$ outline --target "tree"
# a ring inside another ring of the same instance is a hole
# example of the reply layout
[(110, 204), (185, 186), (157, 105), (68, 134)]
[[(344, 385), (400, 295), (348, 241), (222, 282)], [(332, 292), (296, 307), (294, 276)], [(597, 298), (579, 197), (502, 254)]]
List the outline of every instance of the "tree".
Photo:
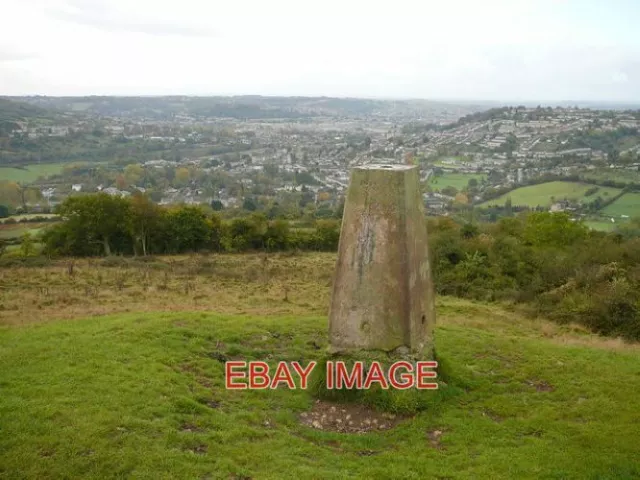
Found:
[(289, 240), (289, 223), (284, 220), (277, 220), (269, 222), (265, 236), (265, 243), (268, 250), (283, 250), (287, 248)]
[(255, 214), (248, 218), (237, 218), (232, 220), (227, 229), (225, 243), (228, 250), (241, 251), (251, 248), (259, 249), (263, 247), (264, 236), (268, 229), (268, 224), (266, 219), (263, 215)]
[(124, 175), (126, 182), (130, 185), (136, 185), (144, 175), (144, 169), (141, 165), (137, 164), (130, 164), (125, 167), (124, 171)]
[(153, 231), (158, 228), (161, 218), (160, 208), (150, 200), (148, 196), (140, 194), (135, 194), (131, 200), (131, 221), (129, 225), (133, 236), (136, 241), (141, 243), (144, 257), (148, 251), (148, 240)]
[(511, 196), (507, 197), (505, 204), (505, 212), (506, 216), (510, 217), (513, 213)]
[(111, 255), (111, 244), (115, 237), (130, 232), (131, 212), (131, 204), (125, 199), (103, 193), (76, 197), (69, 197), (58, 207), (57, 212), (72, 224), (79, 225), (98, 237), (91, 240), (101, 242), (103, 246), (105, 255)]
[(461, 233), (462, 237), (467, 239), (472, 238), (478, 235), (479, 231), (479, 230), (478, 226), (470, 223), (467, 223), (462, 226), (460, 233)]
[(18, 192), (20, 196), (20, 202), (23, 212), (27, 214), (27, 204), (29, 201), (38, 200), (42, 198), (40, 190), (36, 188), (21, 183), (18, 184)]
[(5, 218), (9, 216), (10, 214), (10, 212), (8, 206), (0, 204), (0, 218)]
[(124, 190), (127, 186), (127, 181), (124, 175), (120, 174), (119, 173), (116, 177), (115, 182), (117, 188), (121, 190)]
[(214, 211), (220, 211), (224, 209), (224, 206), (220, 200), (214, 200), (211, 202), (211, 206)]
[(274, 202), (268, 209), (267, 211), (267, 215), (268, 219), (272, 220), (282, 215), (283, 213), (282, 209), (279, 204), (278, 202)]
[(22, 256), (27, 257), (31, 255), (34, 251), (34, 241), (31, 233), (27, 232), (22, 235), (21, 239), (20, 250)]
[(588, 228), (582, 223), (573, 221), (569, 215), (562, 213), (539, 212), (531, 214), (527, 217), (524, 231), (524, 240), (531, 245), (548, 247), (549, 246), (562, 247), (571, 245), (586, 238), (588, 234)]
[(4, 181), (0, 181), (0, 200), (2, 203), (12, 207), (17, 207), (15, 206), (21, 205), (21, 197), (20, 186), (16, 182)]
[(445, 195), (452, 197), (454, 197), (457, 195), (458, 191), (455, 187), (451, 186), (444, 187), (441, 191), (442, 194)]
[(247, 211), (251, 211), (252, 212), (256, 210), (257, 206), (255, 202), (252, 198), (248, 197), (244, 199), (242, 208)]
[(210, 242), (211, 232), (210, 227), (207, 221), (207, 216), (203, 209), (197, 206), (181, 206), (168, 211), (165, 219), (167, 223), (165, 230), (166, 239), (168, 246), (167, 250), (172, 253), (188, 251), (198, 251), (207, 246)]
[(210, 231), (210, 245), (215, 251), (220, 251), (222, 247), (223, 225), (222, 220), (218, 214), (212, 214), (207, 220), (207, 224)]
[(190, 173), (188, 169), (183, 167), (182, 167), (175, 169), (175, 182), (176, 186), (186, 186), (190, 178)]
[(316, 223), (316, 230), (315, 234), (316, 240), (316, 246), (318, 250), (333, 251), (337, 249), (340, 235), (340, 223), (335, 220), (318, 220)]

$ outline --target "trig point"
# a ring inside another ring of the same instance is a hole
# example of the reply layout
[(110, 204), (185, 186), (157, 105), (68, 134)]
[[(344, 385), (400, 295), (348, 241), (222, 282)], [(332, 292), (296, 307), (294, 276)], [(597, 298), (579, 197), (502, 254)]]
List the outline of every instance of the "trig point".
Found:
[(330, 350), (335, 353), (363, 350), (401, 351), (422, 357), (433, 358), (433, 328), (435, 321), (434, 295), (428, 253), (427, 233), (417, 167), (408, 165), (365, 165), (353, 169), (345, 204), (329, 318)]

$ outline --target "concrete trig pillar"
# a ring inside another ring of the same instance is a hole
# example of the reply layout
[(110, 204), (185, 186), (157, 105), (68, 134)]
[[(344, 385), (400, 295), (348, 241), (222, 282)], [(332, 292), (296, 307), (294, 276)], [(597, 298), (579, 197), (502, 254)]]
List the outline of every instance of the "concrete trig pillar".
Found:
[(426, 223), (417, 167), (406, 165), (364, 165), (353, 169), (345, 203), (329, 318), (330, 350), (337, 353), (359, 350), (403, 351), (427, 358), (433, 358), (433, 329), (435, 321), (434, 293), (429, 261)]

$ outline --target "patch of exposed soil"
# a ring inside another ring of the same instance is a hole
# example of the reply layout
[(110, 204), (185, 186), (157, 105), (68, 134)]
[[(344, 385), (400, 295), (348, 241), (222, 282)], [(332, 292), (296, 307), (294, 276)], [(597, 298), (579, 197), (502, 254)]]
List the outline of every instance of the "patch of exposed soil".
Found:
[(504, 419), (504, 417), (500, 416), (489, 410), (482, 410), (482, 415), (487, 417), (493, 421), (497, 423), (501, 423)]
[(187, 449), (197, 455), (202, 455), (206, 454), (208, 450), (208, 446), (204, 444), (200, 444), (195, 446)]
[(209, 357), (218, 361), (221, 363), (225, 363), (228, 359), (224, 354), (218, 351), (215, 351), (208, 354)]
[(184, 432), (200, 432), (201, 430), (200, 428), (192, 424), (186, 423), (182, 425), (181, 424), (180, 430)]
[(554, 387), (548, 383), (544, 381), (540, 380), (535, 381), (527, 380), (526, 383), (528, 385), (535, 388), (538, 392), (549, 392), (554, 391)]
[(442, 447), (440, 444), (440, 439), (444, 431), (440, 430), (434, 430), (432, 431), (427, 432), (427, 436), (431, 447), (437, 449), (441, 449)]
[(300, 416), (301, 423), (310, 427), (321, 430), (344, 433), (364, 433), (372, 431), (379, 431), (388, 430), (398, 425), (405, 418), (397, 415), (377, 411), (367, 406), (354, 404), (340, 404), (316, 400), (311, 411), (302, 413)]
[(196, 380), (200, 385), (204, 387), (209, 389), (213, 388), (213, 385), (209, 379), (205, 377), (198, 377)]
[(55, 450), (51, 448), (45, 448), (40, 451), (39, 454), (42, 457), (50, 457), (55, 455)]
[(220, 407), (221, 405), (220, 401), (209, 399), (203, 399), (199, 400), (199, 402), (208, 407), (212, 409), (216, 409)]

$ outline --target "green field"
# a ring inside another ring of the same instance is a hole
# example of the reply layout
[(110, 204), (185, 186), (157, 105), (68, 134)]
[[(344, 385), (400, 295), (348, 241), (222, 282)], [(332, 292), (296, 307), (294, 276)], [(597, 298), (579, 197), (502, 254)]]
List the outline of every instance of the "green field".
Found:
[(622, 215), (626, 215), (629, 217), (636, 217), (640, 216), (640, 193), (626, 193), (612, 204), (604, 208), (600, 213), (617, 217)]
[(526, 320), (497, 308), (442, 298), (438, 306), (440, 321), (436, 333), (438, 352), (451, 365), (449, 396), (429, 391), (435, 401), (429, 410), (404, 420), (394, 429), (355, 434), (332, 432), (303, 425), (299, 417), (314, 408), (314, 401), (305, 390), (225, 390), (224, 361), (228, 358), (248, 360), (265, 359), (273, 368), (279, 360), (319, 360), (327, 344), (327, 317), (269, 317), (222, 315), (211, 313), (131, 313), (0, 329), (0, 413), (3, 419), (0, 440), (0, 477), (34, 479), (72, 478), (307, 479), (333, 478), (464, 479), (562, 478), (627, 479), (640, 477), (638, 423), (640, 355), (632, 346), (588, 344), (588, 336)]
[(466, 187), (470, 179), (475, 178), (478, 182), (485, 177), (485, 175), (479, 174), (451, 173), (446, 173), (441, 176), (431, 176), (429, 180), (429, 184), (433, 189), (440, 190), (447, 187), (453, 187), (460, 191)]
[(436, 167), (440, 166), (441, 167), (451, 167), (453, 162), (457, 163), (465, 160), (467, 159), (463, 156), (452, 156), (448, 157), (440, 158), (432, 163)]
[(571, 182), (555, 181), (518, 188), (493, 200), (482, 203), (480, 207), (486, 207), (494, 205), (504, 205), (507, 199), (510, 198), (513, 206), (527, 206), (531, 207), (552, 205), (553, 201), (560, 201), (564, 199), (579, 201), (585, 203), (589, 203), (599, 196), (605, 199), (610, 198), (620, 193), (620, 189), (604, 187), (598, 187), (599, 191), (595, 194), (585, 198), (585, 192), (595, 186), (590, 184)]
[(33, 222), (35, 223), (23, 223), (4, 225), (0, 225), (0, 239), (8, 239), (20, 237), (26, 233), (30, 233), (31, 235), (35, 236), (44, 231), (49, 226), (53, 224), (48, 222), (39, 223)]
[(620, 223), (614, 223), (609, 221), (601, 220), (589, 220), (584, 222), (585, 225), (591, 229), (601, 231), (610, 232), (614, 230)]
[(57, 218), (60, 216), (55, 214), (39, 213), (34, 214), (32, 213), (29, 214), (12, 215), (8, 218), (0, 219), (0, 224), (5, 223), (10, 218), (15, 220), (16, 222), (20, 222), (21, 220), (33, 218)]
[(26, 165), (24, 169), (11, 167), (0, 167), (0, 181), (5, 180), (17, 182), (32, 182), (36, 180), (41, 176), (45, 177), (61, 173), (64, 167), (76, 162), (68, 163), (65, 162), (61, 163), (56, 163), (33, 165)]
[(608, 180), (623, 183), (640, 183), (640, 172), (627, 170), (613, 169), (598, 169), (598, 170), (587, 172), (583, 174), (584, 178), (589, 179), (603, 181)]

